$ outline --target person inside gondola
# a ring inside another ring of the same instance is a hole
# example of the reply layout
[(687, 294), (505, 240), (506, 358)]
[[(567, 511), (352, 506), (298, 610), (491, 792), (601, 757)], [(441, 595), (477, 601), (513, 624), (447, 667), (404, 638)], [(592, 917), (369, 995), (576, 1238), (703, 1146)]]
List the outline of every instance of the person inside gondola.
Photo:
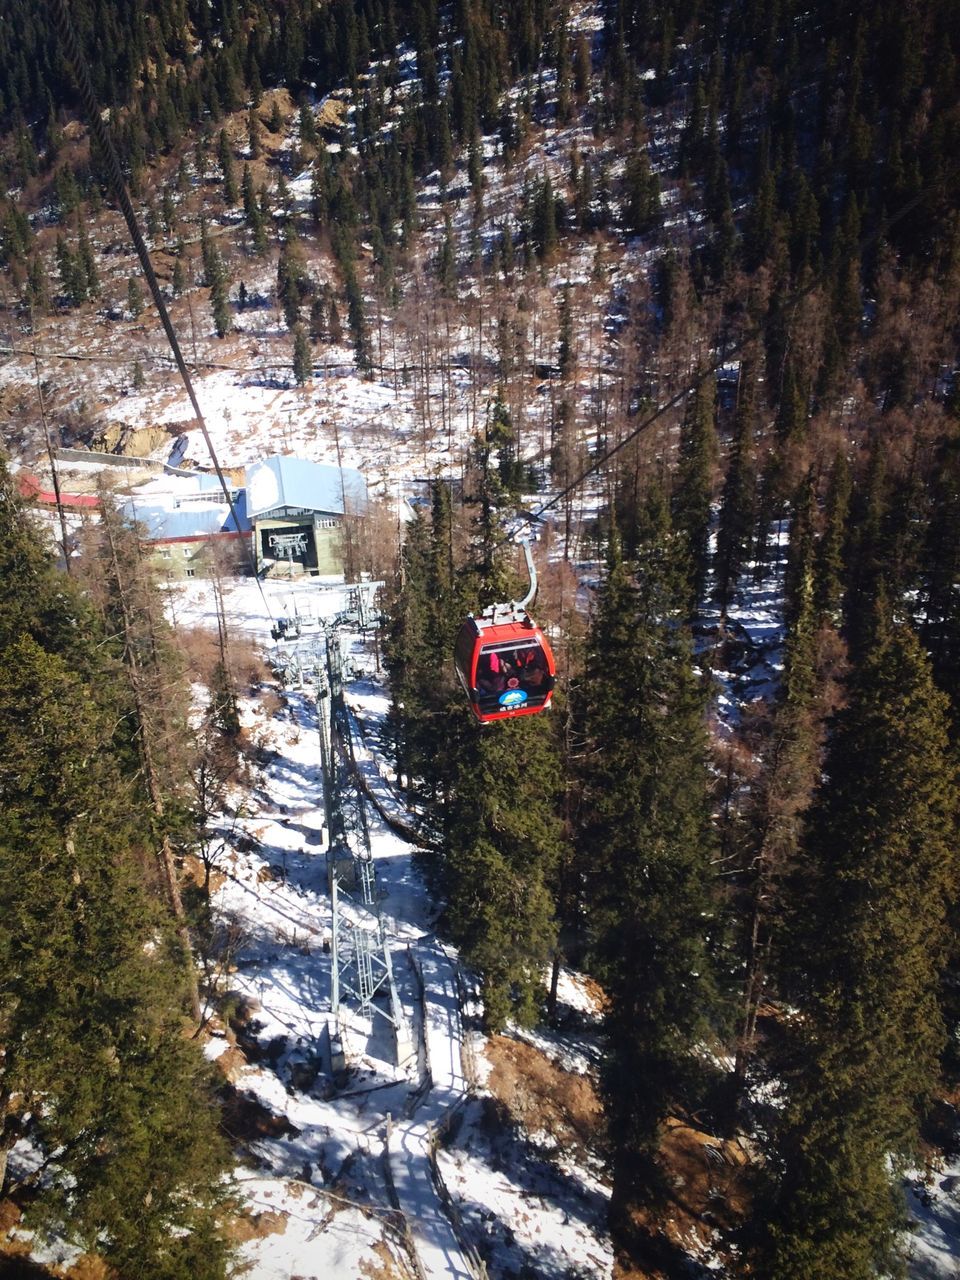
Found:
[(541, 691), (546, 683), (547, 669), (543, 653), (539, 646), (535, 646), (524, 651), (518, 655), (522, 661), (519, 667), (519, 678), (520, 686), (530, 694), (535, 694)]
[(479, 659), (477, 670), (477, 685), (479, 692), (487, 694), (493, 694), (501, 692), (507, 687), (507, 668), (497, 653), (482, 653)]

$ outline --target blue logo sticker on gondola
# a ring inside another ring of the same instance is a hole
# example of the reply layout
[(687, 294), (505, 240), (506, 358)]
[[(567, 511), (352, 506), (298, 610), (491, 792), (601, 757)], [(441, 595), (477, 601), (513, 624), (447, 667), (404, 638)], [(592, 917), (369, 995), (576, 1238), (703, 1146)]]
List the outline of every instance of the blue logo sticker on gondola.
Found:
[(521, 706), (527, 699), (527, 693), (521, 689), (514, 689), (504, 692), (498, 699), (500, 706), (506, 709)]

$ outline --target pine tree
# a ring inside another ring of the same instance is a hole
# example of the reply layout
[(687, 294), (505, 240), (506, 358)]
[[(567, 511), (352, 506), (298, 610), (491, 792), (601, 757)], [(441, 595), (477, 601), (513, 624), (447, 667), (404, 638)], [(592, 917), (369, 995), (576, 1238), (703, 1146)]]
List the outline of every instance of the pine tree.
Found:
[(277, 276), (277, 295), (288, 327), (292, 330), (298, 325), (305, 273), (305, 266), (302, 249), (295, 232), (291, 226), (286, 232), (278, 261)]
[(318, 342), (323, 340), (326, 334), (326, 314), (324, 298), (322, 294), (318, 294), (312, 301), (310, 311), (309, 336), (312, 342)]
[(516, 433), (502, 393), (499, 391), (490, 411), (485, 431), (485, 444), (496, 459), (496, 472), (499, 486), (505, 494), (518, 498), (525, 478), (523, 461), (519, 454)]
[(142, 286), (136, 276), (129, 276), (127, 284), (127, 308), (133, 318), (138, 318), (142, 312), (145, 302)]
[(331, 296), (329, 301), (328, 322), (328, 329), (330, 344), (337, 345), (342, 341), (342, 324), (340, 318), (339, 310), (335, 297)]
[(717, 536), (716, 593), (721, 613), (725, 616), (737, 584), (738, 577), (748, 556), (756, 515), (754, 508), (756, 481), (754, 437), (757, 411), (757, 385), (755, 361), (745, 357), (741, 365), (738, 387), (739, 392), (730, 457), (721, 499)]
[(56, 245), (56, 256), (62, 289), (71, 305), (80, 305), (87, 298), (86, 275), (79, 257), (70, 251), (63, 236), (58, 235)]
[(201, 213), (200, 222), (200, 234), (201, 260), (203, 268), (203, 285), (208, 288), (212, 287), (214, 281), (218, 273), (218, 268), (222, 267), (216, 247), (208, 234), (206, 218)]
[(96, 260), (88, 236), (85, 223), (81, 221), (79, 230), (78, 249), (78, 265), (83, 274), (85, 292), (87, 297), (96, 298), (100, 293), (100, 280), (96, 265)]
[(47, 1160), (47, 1176), (33, 1185), (27, 1223), (97, 1252), (117, 1274), (216, 1280), (224, 1274), (225, 1248), (217, 1227), (226, 1155), (216, 1130), (202, 1059), (194, 1042), (184, 1039), (180, 1008), (185, 977), (172, 929), (144, 873), (153, 840), (153, 825), (129, 731), (129, 706), (111, 633), (103, 632), (72, 582), (58, 571), (21, 506), (7, 471), (0, 465), (0, 598), (0, 654), (9, 676), (0, 690), (0, 788), (4, 818), (0, 828), (0, 1005), (3, 1043), (0, 1055), (0, 1105), (4, 1119), (0, 1179), (10, 1145), (23, 1134)]
[(299, 114), (300, 135), (301, 141), (309, 146), (317, 146), (318, 138), (313, 111), (308, 101), (304, 100), (300, 105)]
[(177, 229), (178, 221), (176, 207), (169, 187), (165, 187), (162, 196), (161, 207), (164, 229), (167, 235), (172, 235)]
[(786, 989), (800, 1013), (790, 1022), (785, 1050), (775, 1066), (785, 1084), (786, 1104), (776, 1134), (775, 1190), (760, 1251), (760, 1271), (786, 1280), (809, 1280), (827, 1275), (869, 1280), (896, 1267), (902, 1212), (890, 1173), (916, 1149), (918, 1116), (936, 1081), (945, 1032), (937, 992), (946, 943), (946, 906), (958, 893), (956, 773), (948, 754), (944, 697), (933, 686), (928, 661), (909, 627), (882, 623), (853, 683), (849, 707), (839, 716), (807, 842), (808, 862), (798, 882), (783, 961)]
[(398, 779), (409, 789), (427, 773), (426, 759), (419, 746), (418, 728), (422, 724), (428, 693), (436, 686), (423, 684), (423, 674), (431, 667), (431, 626), (436, 624), (431, 608), (429, 564), (429, 533), (427, 522), (418, 513), (408, 526), (400, 556), (399, 579), (389, 613), (390, 621), (385, 648), (393, 695), (391, 718)]
[(703, 598), (709, 564), (708, 549), (711, 505), (718, 447), (714, 422), (715, 408), (714, 379), (710, 377), (700, 382), (695, 393), (689, 397), (687, 410), (681, 430), (680, 449), (672, 504), (674, 525), (685, 547), (687, 591), (686, 605), (689, 617), (695, 612)]
[(50, 305), (50, 295), (48, 282), (41, 257), (38, 255), (31, 258), (25, 294), (28, 307), (36, 313), (42, 314), (48, 310)]
[(224, 200), (227, 205), (235, 205), (238, 200), (238, 196), (232, 150), (226, 130), (220, 130), (218, 142), (218, 162), (221, 170), (223, 185)]
[(771, 731), (759, 754), (760, 771), (746, 798), (740, 875), (736, 888), (743, 928), (744, 978), (738, 1024), (735, 1069), (736, 1083), (742, 1088), (755, 1052), (758, 1013), (772, 979), (770, 959), (781, 939), (785, 899), (790, 894), (783, 889), (798, 872), (803, 821), (819, 778), (826, 718), (836, 700), (835, 682), (843, 661), (842, 647), (829, 621), (818, 614), (815, 595), (814, 554), (811, 538), (800, 536), (793, 551), (789, 628), (785, 647), (783, 677)]
[(608, 1051), (602, 1076), (613, 1152), (613, 1216), (620, 1223), (632, 1203), (655, 1185), (660, 1128), (672, 1107), (694, 1095), (696, 1074), (694, 1049), (715, 1004), (708, 939), (716, 927), (711, 902), (709, 799), (703, 695), (693, 671), (690, 644), (678, 622), (675, 557), (662, 505), (651, 513), (660, 530), (641, 547), (635, 574), (621, 559), (617, 537), (611, 537), (606, 574), (588, 641), (587, 665), (581, 695), (584, 752), (580, 842), (590, 871), (588, 924), (595, 967), (609, 996)]
[(591, 69), (591, 56), (589, 39), (582, 34), (577, 37), (574, 48), (573, 59), (573, 85), (578, 101), (583, 102), (589, 88)]
[(291, 218), (293, 205), (288, 183), (282, 169), (278, 174), (276, 188), (276, 204), (283, 216), (284, 222)]
[(535, 1021), (542, 997), (542, 979), (556, 939), (550, 883), (562, 844), (562, 826), (558, 815), (563, 782), (550, 718), (537, 716), (499, 724), (495, 735), (472, 723), (465, 723), (459, 749), (455, 750), (450, 799), (447, 804), (442, 882), (447, 900), (445, 920), (464, 958), (480, 975), (486, 1029), (499, 1032), (511, 1015), (526, 1025)]
[(223, 338), (229, 332), (231, 325), (227, 280), (225, 271), (222, 266), (215, 272), (210, 291), (210, 298), (211, 310), (215, 331), (218, 338)]
[(533, 193), (530, 226), (530, 238), (538, 256), (542, 259), (549, 259), (555, 251), (558, 239), (557, 203), (550, 175), (546, 173), (538, 183)]
[(635, 234), (645, 234), (655, 226), (660, 214), (660, 191), (657, 179), (650, 169), (649, 157), (645, 148), (640, 148), (627, 162), (624, 174), (624, 220), (627, 230)]
[(252, 230), (258, 214), (258, 205), (252, 175), (249, 164), (245, 162), (241, 182), (241, 195), (246, 225)]
[(846, 553), (848, 568), (847, 576), (845, 630), (852, 655), (858, 660), (869, 647), (877, 621), (877, 602), (885, 590), (885, 579), (888, 568), (888, 548), (885, 534), (889, 507), (889, 490), (886, 451), (879, 439), (875, 439), (872, 446), (866, 477), (851, 497), (848, 523)]
[(828, 620), (835, 625), (840, 621), (844, 590), (844, 549), (846, 538), (846, 525), (851, 493), (851, 481), (849, 467), (843, 452), (838, 452), (831, 469), (824, 511), (824, 530), (818, 546), (815, 585), (815, 602), (819, 617)]
[(184, 816), (180, 798), (186, 784), (186, 767), (180, 745), (185, 740), (185, 697), (183, 684), (158, 608), (151, 579), (144, 562), (137, 533), (121, 516), (103, 485), (99, 491), (101, 540), (88, 575), (108, 633), (122, 639), (123, 670), (133, 707), (131, 721), (146, 791), (154, 816), (158, 873), (183, 954), (194, 1023), (200, 1022), (200, 1004), (190, 936), (174, 860), (174, 841), (182, 835)]
[(349, 260), (344, 268), (345, 286), (348, 311), (348, 322), (354, 341), (354, 348), (358, 368), (364, 372), (371, 367), (371, 353), (362, 292), (353, 262)]
[(295, 380), (298, 386), (303, 386), (312, 377), (312, 355), (308, 337), (302, 325), (297, 324), (294, 329), (293, 372)]
[(73, 169), (66, 165), (57, 170), (54, 182), (56, 197), (59, 208), (59, 215), (61, 223), (66, 223), (69, 215), (77, 209), (80, 201), (80, 192)]
[(0, 844), (0, 894), (6, 925), (0, 944), (3, 966), (4, 1051), (0, 1087), (8, 1133), (28, 1132), (33, 1142), (52, 1157), (56, 1170), (27, 1219), (95, 1250), (126, 1274), (222, 1276), (224, 1250), (214, 1233), (224, 1152), (202, 1094), (200, 1052), (181, 1036), (165, 922), (144, 892), (138, 855), (149, 822), (128, 781), (121, 777), (111, 739), (113, 721), (61, 659), (25, 638), (3, 652), (17, 672), (0, 693), (0, 733), (4, 749), (0, 779), (5, 819)]

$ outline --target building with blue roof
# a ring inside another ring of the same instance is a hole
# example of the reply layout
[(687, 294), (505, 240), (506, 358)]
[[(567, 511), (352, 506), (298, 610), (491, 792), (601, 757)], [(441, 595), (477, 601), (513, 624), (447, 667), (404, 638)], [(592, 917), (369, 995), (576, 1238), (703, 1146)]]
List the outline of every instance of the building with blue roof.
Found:
[(221, 566), (228, 563), (241, 572), (248, 561), (244, 540), (253, 551), (258, 573), (287, 576), (310, 574), (338, 575), (344, 572), (344, 527), (347, 520), (364, 515), (369, 504), (365, 482), (357, 470), (312, 463), (298, 458), (274, 455), (245, 469), (246, 486), (230, 489), (237, 521), (233, 517), (215, 476), (165, 477), (161, 486), (149, 485), (141, 495), (124, 503), (124, 514), (139, 525), (143, 541), (170, 577), (203, 575), (215, 547), (222, 546)]
[(277, 575), (323, 574), (335, 575), (344, 572), (344, 528), (347, 520), (365, 515), (368, 505), (367, 489), (361, 474), (353, 469), (315, 463), (289, 456), (274, 455), (246, 469), (246, 510), (252, 526), (258, 573)]

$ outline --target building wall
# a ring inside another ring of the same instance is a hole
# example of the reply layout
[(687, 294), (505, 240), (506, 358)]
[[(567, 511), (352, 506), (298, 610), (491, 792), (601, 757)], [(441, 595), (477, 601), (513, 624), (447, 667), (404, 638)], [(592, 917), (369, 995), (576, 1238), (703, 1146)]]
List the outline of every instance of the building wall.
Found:
[(209, 570), (209, 562), (203, 543), (185, 543), (149, 544), (150, 561), (167, 580), (182, 580), (189, 577), (206, 577)]
[(222, 574), (249, 575), (249, 567), (243, 541), (235, 536), (217, 536), (213, 537), (142, 544), (150, 563), (164, 579), (177, 581), (193, 577), (208, 577), (215, 563)]

